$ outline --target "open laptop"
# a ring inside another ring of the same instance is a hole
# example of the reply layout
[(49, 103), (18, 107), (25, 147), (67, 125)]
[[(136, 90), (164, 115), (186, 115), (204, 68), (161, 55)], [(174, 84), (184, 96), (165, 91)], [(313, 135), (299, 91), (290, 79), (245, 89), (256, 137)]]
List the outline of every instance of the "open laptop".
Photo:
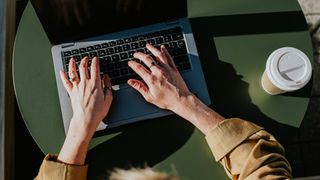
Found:
[(190, 24), (187, 18), (187, 0), (164, 0), (160, 1), (148, 0), (89, 0), (51, 1), (32, 0), (32, 3), (52, 45), (52, 54), (57, 86), (65, 132), (67, 132), (72, 115), (73, 114), (69, 97), (61, 81), (59, 74), (60, 70), (68, 71), (68, 63), (71, 57), (75, 58), (78, 65), (83, 57), (89, 56), (89, 59), (98, 56), (100, 60), (101, 70), (101, 74), (108, 73), (111, 78), (114, 98), (111, 109), (107, 116), (99, 126), (97, 131), (115, 127), (143, 120), (151, 119), (171, 114), (173, 113), (166, 110), (162, 110), (146, 102), (140, 94), (132, 88), (126, 84), (128, 79), (137, 76), (127, 65), (127, 61), (131, 60), (134, 52), (138, 51), (149, 53), (145, 48), (146, 42), (158, 47), (163, 43), (172, 55), (179, 70), (190, 90), (194, 93), (206, 104), (210, 104), (210, 99), (202, 70)]

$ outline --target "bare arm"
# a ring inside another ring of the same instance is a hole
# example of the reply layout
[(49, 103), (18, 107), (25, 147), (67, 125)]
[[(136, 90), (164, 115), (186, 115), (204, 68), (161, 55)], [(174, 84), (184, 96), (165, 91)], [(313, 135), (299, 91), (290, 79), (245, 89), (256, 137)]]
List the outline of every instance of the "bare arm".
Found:
[[(189, 121), (199, 129), (204, 134), (216, 160), (220, 162), (224, 166), (227, 173), (233, 179), (291, 179), (291, 169), (289, 164), (284, 155), (284, 150), (274, 137), (259, 127), (250, 122), (238, 119), (232, 119), (226, 120), (216, 112), (205, 105), (189, 91), (181, 76), (175, 66), (172, 58), (163, 46), (159, 50), (148, 44), (147, 47), (157, 59), (153, 59), (148, 55), (141, 53), (135, 53), (134, 56), (142, 61), (148, 68), (143, 67), (142, 65), (136, 62), (130, 62), (129, 66), (143, 78), (144, 82), (132, 79), (127, 82), (140, 93), (149, 102), (161, 108), (167, 109), (172, 111)], [(153, 61), (157, 61), (159, 63), (154, 65)]]

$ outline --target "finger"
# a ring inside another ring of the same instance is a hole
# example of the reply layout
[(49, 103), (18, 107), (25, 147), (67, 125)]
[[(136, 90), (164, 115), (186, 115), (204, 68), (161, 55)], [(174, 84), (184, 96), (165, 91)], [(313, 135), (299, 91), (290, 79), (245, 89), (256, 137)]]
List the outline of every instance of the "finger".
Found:
[(105, 95), (104, 100), (110, 100), (106, 97), (111, 96), (112, 96), (112, 91), (111, 87), (112, 87), (111, 81), (109, 76), (107, 74), (103, 76), (103, 80), (104, 94)]
[(150, 44), (147, 44), (146, 47), (153, 55), (159, 59), (161, 63), (166, 64), (167, 64), (167, 59), (165, 55), (160, 51), (156, 48)]
[(67, 91), (69, 95), (71, 91), (73, 86), (71, 82), (69, 80), (65, 72), (61, 70), (60, 71), (60, 77), (66, 90), (67, 90)]
[(84, 57), (81, 61), (79, 68), (80, 80), (89, 79), (88, 64), (88, 59), (89, 61), (88, 57)]
[(164, 53), (167, 59), (169, 66), (177, 70), (176, 66), (172, 57), (167, 50), (164, 45), (162, 45), (160, 46), (161, 52), (163, 52)]
[(134, 61), (129, 61), (128, 64), (129, 67), (133, 69), (132, 70), (136, 72), (145, 82), (149, 82), (150, 76), (151, 74), (149, 70), (148, 70), (142, 65), (141, 64)]
[(74, 83), (78, 83), (80, 82), (79, 77), (77, 71), (76, 63), (74, 58), (71, 58), (69, 64), (69, 78), (73, 80), (70, 82)]
[(159, 67), (155, 62), (154, 64), (155, 60), (149, 55), (147, 55), (145, 54), (140, 52), (136, 52), (135, 54), (134, 52), (134, 57), (141, 60), (147, 67), (149, 67), (150, 70), (154, 72), (159, 72)]
[(127, 83), (136, 90), (146, 99), (147, 99), (149, 92), (148, 94), (149, 90), (148, 87), (142, 82), (138, 80), (134, 79), (129, 79)]
[(97, 57), (94, 57), (92, 60), (90, 71), (91, 75), (91, 79), (96, 80), (94, 81), (101, 80), (100, 73), (100, 68), (99, 61)]

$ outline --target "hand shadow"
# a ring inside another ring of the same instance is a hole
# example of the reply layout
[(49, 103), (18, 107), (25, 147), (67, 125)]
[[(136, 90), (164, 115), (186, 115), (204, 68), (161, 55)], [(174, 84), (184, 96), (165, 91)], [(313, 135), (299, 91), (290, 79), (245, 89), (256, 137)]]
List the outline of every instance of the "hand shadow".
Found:
[[(296, 149), (286, 148), (290, 145), (298, 142), (300, 138), (299, 129), (292, 126), (280, 123), (275, 119), (270, 118), (259, 109), (256, 105), (252, 103), (248, 90), (249, 84), (242, 80), (241, 76), (236, 74), (234, 67), (230, 64), (219, 60), (213, 38), (217, 36), (226, 36), (252, 34), (258, 34), (297, 31), (302, 29), (306, 29), (306, 24), (301, 23), (305, 21), (302, 13), (287, 12), (289, 13), (272, 13), (258, 14), (238, 15), (211, 17), (207, 17), (191, 19), (191, 23), (203, 69), (205, 74), (207, 84), (212, 103), (211, 107), (226, 118), (238, 117), (252, 122), (263, 127), (275, 137), (286, 149), (286, 154), (297, 154)], [(302, 90), (292, 93), (282, 94), (286, 96), (305, 97), (310, 97), (311, 83)], [(301, 158), (294, 156), (287, 156), (292, 168), (293, 176), (295, 176), (295, 172), (300, 172), (301, 164), (298, 164), (297, 158)], [(298, 19), (300, 23), (283, 23), (283, 21), (291, 18)]]
[(147, 165), (152, 167), (165, 159), (174, 153), (186, 143), (193, 133), (194, 129), (193, 125), (176, 115), (172, 115), (161, 118), (148, 120), (123, 127), (112, 131), (121, 131), (121, 133), (113, 138), (95, 147), (87, 153), (87, 163), (90, 164), (88, 174), (88, 179), (108, 179), (111, 170), (115, 168), (122, 168), (126, 169), (132, 167), (144, 167)]
[[(204, 72), (206, 77), (208, 89), (211, 97), (212, 103), (211, 107), (226, 118), (233, 117), (239, 117), (252, 122), (263, 127), (275, 136), (284, 147), (295, 141), (299, 138), (299, 129), (291, 126), (280, 123), (264, 114), (261, 111), (256, 105), (252, 103), (248, 91), (249, 84), (241, 80), (241, 76), (237, 75), (232, 65), (219, 60), (217, 54), (215, 46), (212, 41), (214, 36), (218, 34), (222, 35), (226, 33), (232, 34), (242, 33), (240, 34), (260, 33), (267, 33), (280, 30), (285, 31), (303, 29), (304, 27), (294, 25), (282, 24), (283, 20), (287, 20), (292, 15), (295, 19), (302, 18), (294, 13), (282, 13), (274, 15), (264, 14), (239, 16), (217, 17), (209, 17), (196, 19), (191, 22)], [(89, 168), (88, 179), (95, 179), (100, 178), (107, 179), (110, 170), (117, 167), (121, 168), (138, 167), (142, 167), (146, 165), (152, 166), (164, 160), (184, 145), (192, 135), (194, 128), (191, 124), (175, 116), (170, 116), (159, 119), (141, 122), (123, 128), (121, 134), (97, 146), (88, 152), (87, 161), (90, 165)], [(223, 22), (231, 22), (240, 23), (237, 29), (234, 29), (235, 25), (230, 23), (222, 27)], [(294, 172), (295, 167), (294, 158), (288, 158), (292, 166)], [(252, 23), (250, 19), (256, 22), (258, 18), (263, 24)], [(273, 25), (265, 23), (272, 21)], [(267, 29), (270, 28), (278, 27), (275, 29)], [(287, 152), (292, 149), (286, 149)], [(275, 22), (279, 26), (274, 25)], [(303, 21), (305, 20), (302, 14)]]

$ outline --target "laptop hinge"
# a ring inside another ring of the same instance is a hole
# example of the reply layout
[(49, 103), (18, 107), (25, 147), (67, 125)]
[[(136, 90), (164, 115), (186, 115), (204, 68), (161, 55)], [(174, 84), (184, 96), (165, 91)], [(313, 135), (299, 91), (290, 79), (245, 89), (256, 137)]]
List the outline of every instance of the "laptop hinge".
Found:
[(175, 20), (176, 21), (172, 21), (166, 22), (166, 25), (172, 25), (179, 24), (179, 21)]
[(70, 47), (75, 45), (75, 43), (65, 43), (64, 45), (63, 43), (61, 47), (64, 48)]

